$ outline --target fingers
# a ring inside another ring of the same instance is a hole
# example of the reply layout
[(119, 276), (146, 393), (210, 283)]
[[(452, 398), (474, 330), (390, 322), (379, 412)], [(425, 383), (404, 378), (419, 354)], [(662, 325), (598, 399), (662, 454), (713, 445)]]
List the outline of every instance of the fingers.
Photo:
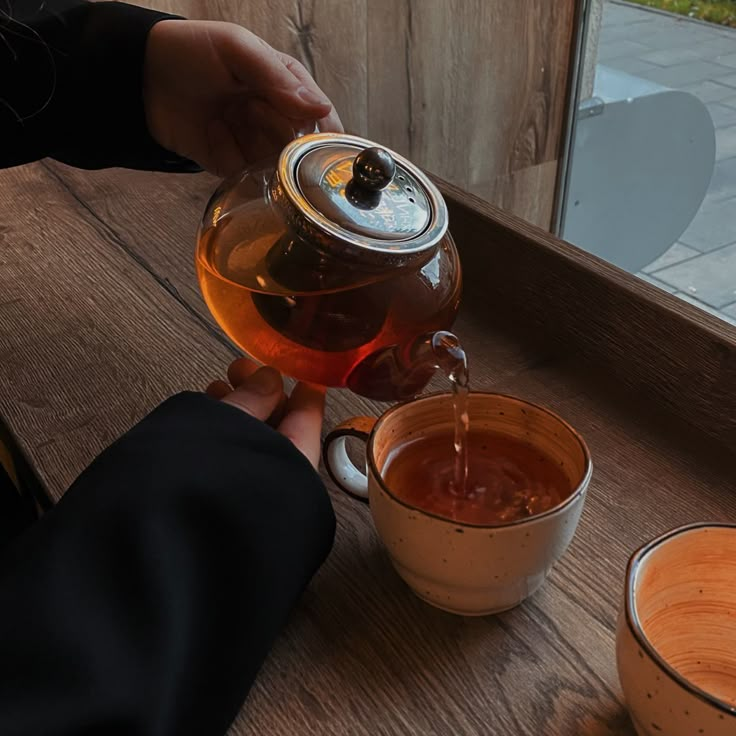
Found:
[[(316, 83), (306, 68), (297, 60), (285, 53), (277, 52), (282, 62), (304, 85), (313, 84), (316, 86)], [(331, 110), (326, 116), (317, 120), (320, 132), (335, 132), (340, 133), (345, 131), (336, 109), (331, 104)]]
[(208, 395), (229, 404), (274, 427), (295, 445), (316, 469), (320, 460), (321, 431), (324, 413), (325, 388), (298, 382), (289, 397), (284, 393), (284, 382), (279, 372), (268, 366), (259, 368), (250, 359), (243, 357), (231, 363), (228, 369), (228, 382), (218, 380), (211, 383), (206, 390)]
[(246, 357), (242, 357), (229, 364), (227, 372), (227, 377), (229, 382), (232, 387), (237, 388), (250, 376), (258, 370), (258, 366), (253, 361)]
[[(233, 391), (243, 386), (247, 389), (246, 381), (260, 369), (255, 362), (245, 356), (234, 361), (228, 366), (227, 375), (228, 381), (218, 380), (211, 383), (206, 390), (207, 395), (218, 400), (222, 400), (229, 396)], [(273, 427), (277, 427), (285, 415), (287, 400), (287, 394), (282, 390), (273, 412), (264, 420)]]
[(206, 392), (207, 395), (217, 400), (221, 400), (232, 391), (231, 387), (225, 382), (221, 380), (218, 380), (213, 382), (207, 387)]
[(223, 397), (222, 401), (235, 407), (262, 421), (266, 421), (278, 407), (283, 395), (283, 381), (281, 375), (273, 368), (265, 366), (248, 375), (232, 392)]
[(206, 394), (215, 399), (220, 400), (233, 391), (233, 387), (237, 388), (251, 375), (259, 368), (253, 361), (246, 357), (241, 357), (230, 364), (227, 371), (227, 375), (228, 381), (216, 380), (209, 384), (206, 390)]
[(344, 127), (338, 114), (334, 107), (333, 108), (329, 115), (318, 122), (320, 132), (325, 132), (344, 133)]
[(318, 90), (319, 90), (312, 76), (303, 64), (293, 57), (288, 54), (274, 50), (279, 60), (294, 76), (300, 82), (305, 86), (313, 85)]
[(273, 428), (277, 429), (286, 415), (288, 403), (288, 396), (284, 391), (275, 409), (266, 421), (267, 424)]
[[(285, 53), (277, 52), (281, 61), (306, 88), (313, 88), (317, 90), (319, 94), (327, 98), (317, 84), (307, 69), (297, 60)], [(320, 118), (316, 118), (320, 132), (345, 132), (338, 114), (330, 101), (330, 109), (327, 115)]]
[(278, 427), (278, 431), (289, 439), (307, 458), (316, 470), (318, 466), (320, 457), (321, 431), (324, 413), (325, 392), (323, 388), (302, 383), (298, 383), (294, 389), (286, 405), (286, 415)]
[(228, 38), (229, 43), (224, 43), (221, 48), (223, 56), (233, 75), (249, 93), (255, 94), (272, 105), (280, 113), (290, 118), (319, 120), (330, 115), (332, 104), (301, 64), (293, 58), (276, 51), (256, 36), (245, 29), (240, 28)]

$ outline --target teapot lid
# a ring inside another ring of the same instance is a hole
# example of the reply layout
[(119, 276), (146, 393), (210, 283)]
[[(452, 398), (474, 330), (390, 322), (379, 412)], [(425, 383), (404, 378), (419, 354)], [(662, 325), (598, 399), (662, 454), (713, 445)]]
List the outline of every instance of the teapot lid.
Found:
[(447, 230), (447, 207), (438, 189), (418, 168), (396, 153), (376, 146), (369, 140), (345, 134), (317, 133), (296, 138), (282, 151), (277, 171), (277, 185), (271, 192), (275, 199), (286, 200), (287, 209), (292, 211), (292, 223), (307, 240), (317, 240), (320, 246), (338, 254), (379, 265), (405, 262), (422, 256), (435, 247)]

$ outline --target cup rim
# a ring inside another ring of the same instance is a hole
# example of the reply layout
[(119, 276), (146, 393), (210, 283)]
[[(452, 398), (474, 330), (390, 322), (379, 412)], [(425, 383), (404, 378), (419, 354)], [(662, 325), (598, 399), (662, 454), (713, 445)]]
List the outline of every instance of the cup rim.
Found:
[(635, 585), (638, 572), (643, 562), (656, 548), (678, 536), (698, 529), (709, 528), (726, 528), (736, 531), (736, 524), (723, 522), (697, 522), (677, 527), (666, 532), (644, 544), (632, 554), (627, 565), (625, 599), (625, 614), (626, 624), (640, 648), (646, 651), (648, 655), (664, 674), (696, 698), (731, 716), (736, 717), (736, 706), (732, 706), (726, 702), (697, 686), (674, 668), (662, 657), (644, 632), (635, 606)]
[(512, 395), (488, 391), (470, 391), (468, 396), (484, 396), (511, 400), (545, 413), (561, 424), (571, 434), (582, 450), (585, 463), (583, 476), (569, 496), (553, 507), (541, 513), (506, 523), (486, 524), (477, 524), (451, 519), (406, 502), (397, 496), (389, 489), (377, 467), (374, 454), (375, 439), (382, 426), (388, 418), (410, 405), (452, 396), (451, 392), (444, 391), (427, 394), (415, 399), (409, 399), (391, 407), (378, 418), (368, 439), (366, 457), (369, 470), (381, 488), (390, 498), (403, 507), (443, 522), (470, 529), (501, 529), (521, 526), (560, 514), (587, 490), (593, 471), (592, 459), (587, 445), (580, 434), (571, 425), (550, 409)]

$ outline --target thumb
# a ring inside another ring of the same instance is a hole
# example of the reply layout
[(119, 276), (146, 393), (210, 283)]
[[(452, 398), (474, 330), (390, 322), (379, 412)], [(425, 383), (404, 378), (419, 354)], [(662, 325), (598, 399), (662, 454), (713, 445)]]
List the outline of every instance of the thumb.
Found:
[(330, 115), (334, 106), (318, 86), (305, 67), (295, 59), (274, 49), (264, 41), (242, 27), (231, 43), (223, 48), (224, 56), (232, 74), (246, 88), (247, 92), (265, 100), (278, 112), (287, 117), (302, 120), (319, 120)]
[(243, 380), (237, 388), (222, 399), (223, 403), (228, 403), (262, 421), (267, 420), (277, 408), (283, 396), (283, 381), (281, 375), (273, 368), (266, 366), (259, 369)]

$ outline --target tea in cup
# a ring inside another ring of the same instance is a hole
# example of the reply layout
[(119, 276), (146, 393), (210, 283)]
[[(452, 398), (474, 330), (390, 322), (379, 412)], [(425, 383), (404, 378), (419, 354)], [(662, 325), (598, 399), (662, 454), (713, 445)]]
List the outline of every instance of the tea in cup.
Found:
[(697, 524), (676, 529), (648, 543), (633, 555), (628, 566), (624, 604), (619, 617), (616, 642), (618, 671), (626, 702), (639, 736), (688, 736), (702, 734), (713, 736), (730, 736), (736, 733), (736, 525), (714, 524)]
[[(418, 596), (438, 608), (462, 615), (487, 615), (514, 607), (536, 591), (567, 548), (576, 530), (592, 472), (592, 462), (584, 441), (566, 422), (548, 410), (513, 397), (472, 391), (468, 396), (469, 431), (467, 480), (464, 488), (455, 487), (455, 422), (452, 394), (436, 394), (395, 406), (376, 419), (358, 416), (340, 425), (325, 439), (324, 458), (329, 475), (344, 492), (369, 503), (376, 528), (398, 573)], [(354, 436), (366, 442), (366, 473), (359, 471), (347, 455), (346, 440)]]

